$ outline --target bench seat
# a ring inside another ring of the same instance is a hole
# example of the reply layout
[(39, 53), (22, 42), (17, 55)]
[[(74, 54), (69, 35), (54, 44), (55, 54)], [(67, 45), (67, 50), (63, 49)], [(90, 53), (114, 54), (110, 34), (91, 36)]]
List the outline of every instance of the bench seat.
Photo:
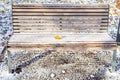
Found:
[(26, 44), (32, 44), (30, 45), (39, 44), (63, 44), (78, 43), (82, 43), (80, 44), (87, 43), (85, 44), (90, 43), (99, 43), (97, 44), (101, 43), (99, 44), (104, 43), (109, 43), (113, 44), (116, 43), (114, 39), (113, 39), (106, 33), (84, 33), (80, 34), (82, 33), (78, 34), (80, 33), (76, 34), (70, 34), (72, 35), (68, 34), (65, 34), (64, 33), (60, 34), (62, 37), (62, 39), (58, 40), (54, 38), (56, 35), (57, 34), (14, 34), (11, 38), (8, 45), (12, 45), (15, 44), (13, 45)]

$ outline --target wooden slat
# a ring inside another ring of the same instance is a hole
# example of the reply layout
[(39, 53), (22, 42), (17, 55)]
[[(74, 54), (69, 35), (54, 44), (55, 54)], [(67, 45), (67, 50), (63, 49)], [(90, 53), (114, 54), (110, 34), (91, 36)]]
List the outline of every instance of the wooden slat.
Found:
[[(91, 43), (95, 43), (100, 42), (104, 43), (105, 41), (105, 44), (107, 40), (109, 44), (109, 42), (115, 42), (114, 39), (112, 39), (109, 35), (105, 33), (106, 34), (101, 33), (103, 34), (99, 33), (100, 34), (96, 33), (97, 34), (93, 33), (95, 34), (87, 33), (82, 34), (78, 33), (79, 34), (75, 33), (70, 35), (69, 34), (65, 35), (67, 34), (61, 34), (62, 38), (61, 40), (57, 40), (54, 38), (55, 34), (40, 34), (32, 35), (28, 34), (30, 35), (25, 34), (21, 35), (23, 34), (14, 34), (14, 36), (12, 36), (10, 42), (13, 43), (20, 43), (18, 42), (25, 43), (40, 43), (40, 45), (42, 41), (44, 44), (55, 43), (56, 44), (57, 43), (61, 43), (68, 42), (69, 43), (70, 42), (77, 43), (75, 42), (82, 43), (86, 42)], [(99, 38), (98, 36), (99, 34)], [(27, 40), (28, 39), (30, 40)]]
[(47, 25), (43, 24), (45, 25), (28, 25), (30, 26), (26, 25), (27, 26), (23, 25), (12, 25), (15, 27), (34, 27), (32, 28), (37, 27), (41, 27), (50, 26), (47, 28), (52, 27), (62, 27), (60, 28), (65, 27), (92, 27), (90, 28), (94, 27), (92, 28), (97, 27), (107, 27), (109, 25), (105, 24), (107, 25), (93, 25), (95, 24), (91, 25), (90, 24), (86, 25), (87, 24), (78, 25), (72, 26), (74, 25), (59, 25), (61, 24), (57, 25), (58, 24), (54, 25)]
[(27, 26), (32, 25), (47, 25), (45, 26), (51, 25), (49, 26), (53, 25), (57, 26), (58, 25), (66, 25), (66, 27), (69, 26), (74, 26), (78, 25), (76, 26), (85, 25), (107, 25), (107, 23), (89, 23), (91, 22), (87, 23), (83, 24), (85, 23), (81, 24), (79, 23), (71, 24), (73, 23), (68, 24), (70, 23), (59, 23), (61, 24), (53, 23), (13, 23), (13, 25), (22, 25), (26, 26), (29, 25)]
[(65, 27), (67, 26), (32, 26), (34, 27), (28, 26), (16, 26), (12, 27), (15, 29), (19, 29), (22, 28), (20, 29), (25, 28), (37, 28), (35, 29), (39, 28), (37, 29), (44, 28), (76, 28), (74, 29), (79, 28), (93, 28), (97, 29), (98, 28), (102, 28), (106, 29), (107, 28), (107, 24), (106, 26), (90, 26), (92, 27), (86, 26), (74, 26), (76, 27), (71, 26)]
[(80, 31), (76, 30), (69, 30), (65, 29), (67, 30), (44, 30), (46, 31), (40, 30), (31, 30), (33, 31), (29, 30), (16, 30), (13, 32), (18, 33), (35, 33), (48, 32), (54, 32), (52, 31), (57, 32), (71, 32), (71, 31), (75, 33), (105, 33), (107, 31), (105, 30), (78, 30)]
[(68, 32), (69, 34), (69, 32), (82, 33), (91, 33), (89, 32), (94, 33), (105, 33), (107, 31), (105, 30), (73, 30), (75, 29), (71, 30), (73, 29), (69, 30), (67, 29), (65, 30), (14, 30), (15, 33), (35, 33), (48, 32), (54, 32), (52, 31), (57, 32)]
[(80, 17), (76, 16), (36, 16), (38, 15), (34, 16), (26, 16), (22, 15), (24, 16), (13, 16), (13, 19), (19, 19), (17, 18), (22, 19), (40, 19), (45, 20), (43, 19), (50, 20), (48, 19), (52, 20), (51, 19), (55, 20), (53, 19), (57, 20), (62, 19), (62, 20), (71, 19), (69, 20), (74, 19), (107, 19), (108, 21), (108, 16), (78, 16)]
[(29, 15), (34, 16), (38, 15), (37, 16), (39, 15), (40, 16), (69, 16), (67, 15), (71, 16), (75, 15), (73, 16), (79, 16), (77, 15), (82, 16), (107, 16), (109, 14), (107, 13), (13, 13), (13, 17), (15, 15), (21, 16), (25, 15), (23, 16), (31, 16)]
[(108, 22), (108, 20), (104, 20), (96, 19), (84, 19), (86, 20), (82, 19), (76, 19), (68, 20), (70, 19), (66, 20), (68, 19), (64, 20), (51, 20), (53, 19), (49, 20), (51, 19), (45, 20), (40, 20), (36, 19), (38, 20), (32, 19), (34, 20), (30, 19), (32, 20), (28, 19), (22, 20), (14, 20), (13, 18), (13, 23), (18, 23), (16, 22), (25, 23), (30, 23), (28, 22), (33, 23), (43, 23), (41, 22), (46, 23), (61, 23), (59, 22), (66, 23), (79, 23), (83, 22), (88, 23), (93, 23), (91, 22), (95, 23)]
[(77, 30), (85, 29), (85, 30), (90, 29), (94, 29), (98, 30), (96, 29), (101, 30), (99, 29), (104, 30), (108, 29), (106, 28), (108, 27), (93, 27), (95, 28), (87, 27), (79, 27), (81, 28), (77, 27), (78, 28), (69, 27), (69, 29), (68, 28), (64, 28), (56, 27), (48, 27), (50, 28), (46, 27), (39, 27), (41, 28), (36, 27), (32, 28), (34, 27), (26, 27), (28, 28), (20, 27), (15, 27), (12, 29), (17, 30), (61, 30), (68, 29), (69, 30), (70, 29), (75, 29), (73, 30), (79, 29)]
[(14, 32), (20, 32), (24, 33), (22, 32), (27, 33), (39, 33), (43, 32), (41, 33), (46, 32), (51, 32), (52, 34), (53, 30), (55, 32), (66, 32), (70, 33), (68, 32), (79, 33), (85, 33), (96, 32), (100, 33), (99, 32), (101, 33), (104, 32), (105, 34), (106, 30), (104, 28), (103, 30), (97, 29), (82, 29), (78, 30), (72, 29), (68, 30), (70, 29), (61, 29), (63, 30), (56, 29), (50, 30), (52, 29), (40, 30), (35, 30), (37, 29), (30, 30), (26, 30), (22, 29), (24, 30), (20, 29), (22, 30), (14, 30)]
[(98, 12), (108, 12), (110, 10), (106, 9), (97, 9), (99, 10), (91, 9), (13, 9), (13, 12), (16, 13), (23, 13), (21, 12), (30, 13), (28, 12), (33, 13), (37, 12), (36, 13), (44, 12), (48, 13), (46, 12), (54, 12), (52, 13), (63, 12), (61, 13), (66, 12), (74, 12), (75, 13), (80, 12), (84, 13), (85, 12), (90, 12), (88, 13), (95, 12), (93, 13)]
[(36, 32), (34, 31), (39, 32), (45, 32), (49, 31), (50, 32), (55, 31), (55, 32), (59, 31), (64, 32), (71, 32), (69, 31), (78, 32), (84, 32), (82, 31), (87, 32), (91, 32), (89, 31), (94, 32), (105, 32), (106, 30), (106, 28), (91, 28), (93, 29), (89, 28), (79, 28), (78, 30), (76, 29), (72, 29), (62, 28), (64, 29), (56, 28), (38, 28), (34, 29), (36, 28), (32, 29), (28, 28), (26, 29), (22, 29), (24, 28), (20, 29), (14, 28), (14, 31), (19, 32), (33, 32), (31, 31)]
[(70, 5), (46, 5), (48, 6), (40, 5), (29, 5), (25, 4), (27, 5), (13, 5), (13, 21), (14, 31), (16, 32), (35, 33), (51, 31), (60, 32), (68, 32), (73, 31), (80, 32), (86, 32), (91, 30), (91, 32), (105, 32), (107, 30), (108, 22), (108, 18), (109, 6), (107, 5), (81, 5), (83, 6), (77, 5), (76, 6)]
[[(116, 46), (118, 46), (114, 43), (103, 44), (99, 43), (98, 44), (96, 43), (91, 43), (93, 44), (88, 43), (84, 44), (48, 44), (50, 45), (46, 44), (31, 44), (33, 45), (29, 44), (25, 44), (21, 45), (23, 44), (9, 43), (11, 44), (8, 44), (9, 49), (12, 50), (10, 49), (16, 50), (17, 48), (17, 51), (22, 50), (37, 50), (35, 49), (40, 50), (41, 49), (42, 50), (46, 50), (44, 49), (49, 50), (61, 50), (59, 51), (63, 50), (61, 51), (66, 50), (64, 51), (69, 50), (73, 50), (73, 49), (77, 51), (81, 51), (80, 50), (82, 51), (97, 50), (101, 51), (99, 50), (111, 50), (111, 51), (116, 49)], [(57, 46), (59, 47), (56, 47)]]
[[(93, 43), (95, 42), (91, 43), (87, 42), (85, 43), (72, 43), (68, 44), (70, 43), (66, 44), (65, 43), (61, 44), (56, 44), (58, 43), (54, 44), (39, 44), (25, 43), (9, 43), (8, 46), (12, 47), (16, 47), (14, 46), (19, 47), (21, 46), (21, 48), (24, 47), (30, 47), (28, 48), (33, 47), (42, 47), (40, 48), (45, 47), (51, 47), (58, 48), (62, 47), (62, 49), (65, 47), (72, 47), (72, 48), (76, 46), (76, 47), (85, 47), (83, 48), (88, 47), (100, 47), (104, 48), (105, 46), (109, 46), (105, 48), (110, 48), (110, 45), (112, 47), (116, 47), (116, 45), (117, 47), (116, 42), (112, 42), (104, 43), (99, 42)], [(57, 46), (59, 47), (56, 47)], [(79, 49), (80, 49), (81, 48), (79, 48)]]
[(108, 8), (110, 6), (108, 5), (103, 5), (105, 4), (98, 5), (100, 4), (94, 5), (76, 5), (78, 4), (75, 5), (71, 4), (73, 5), (67, 4), (45, 4), (41, 5), (35, 4), (16, 4), (18, 5), (13, 4), (13, 7), (16, 8), (22, 8), (20, 7), (25, 8), (38, 8), (36, 7), (41, 8)]

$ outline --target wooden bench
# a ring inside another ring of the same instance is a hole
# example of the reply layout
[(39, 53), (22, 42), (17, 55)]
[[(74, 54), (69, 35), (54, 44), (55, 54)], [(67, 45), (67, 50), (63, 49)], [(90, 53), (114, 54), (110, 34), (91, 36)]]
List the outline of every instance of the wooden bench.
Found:
[[(8, 48), (41, 48), (46, 47), (46, 48), (50, 47), (56, 49), (60, 48), (63, 49), (69, 47), (72, 49), (74, 49), (74, 47), (79, 47), (77, 48), (83, 50), (94, 49), (104, 49), (115, 50), (116, 48), (116, 41), (109, 36), (107, 32), (108, 27), (109, 23), (109, 5), (66, 5), (60, 4), (54, 5), (46, 4), (42, 5), (32, 4), (13, 4), (12, 10), (13, 14), (13, 24), (14, 34), (9, 41), (8, 46)], [(54, 38), (56, 35), (60, 35), (62, 38), (63, 39), (58, 40)]]
[[(42, 5), (26, 4), (14, 5), (13, 3), (13, 22), (14, 34), (11, 38), (8, 44), (9, 47), (40, 47), (44, 45), (55, 45), (74, 44), (88, 46), (94, 46), (101, 47), (108, 46), (112, 47), (116, 46), (116, 41), (111, 38), (107, 33), (107, 31), (109, 20), (109, 5)], [(56, 40), (54, 37), (57, 35), (61, 35), (62, 37), (62, 39), (60, 40)]]

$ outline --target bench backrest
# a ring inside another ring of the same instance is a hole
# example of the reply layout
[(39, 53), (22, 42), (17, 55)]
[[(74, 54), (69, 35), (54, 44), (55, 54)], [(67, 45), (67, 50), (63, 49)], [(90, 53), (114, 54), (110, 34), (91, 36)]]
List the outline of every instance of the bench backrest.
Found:
[(97, 33), (102, 33), (107, 32), (107, 30), (109, 19), (109, 5), (65, 5), (61, 4), (57, 5), (46, 5), (28, 4), (16, 4), (18, 5), (13, 4), (13, 10), (12, 8), (13, 14), (13, 20), (14, 32), (17, 33), (33, 33), (50, 32), (76, 32), (80, 33), (84, 32)]

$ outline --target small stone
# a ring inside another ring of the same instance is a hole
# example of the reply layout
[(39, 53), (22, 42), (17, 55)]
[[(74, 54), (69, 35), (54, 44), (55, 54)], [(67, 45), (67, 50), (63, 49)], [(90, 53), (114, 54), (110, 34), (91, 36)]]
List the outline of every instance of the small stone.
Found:
[(51, 57), (51, 59), (54, 59), (54, 57)]
[(89, 76), (93, 78), (94, 76), (95, 75), (91, 75)]
[(51, 78), (55, 78), (53, 77), (57, 76), (53, 73), (51, 73), (50, 76)]
[(62, 73), (65, 74), (67, 72), (64, 70), (62, 70)]
[(66, 80), (70, 80), (67, 78), (63, 79)]
[(108, 68), (111, 73), (112, 71), (112, 67), (110, 67)]

